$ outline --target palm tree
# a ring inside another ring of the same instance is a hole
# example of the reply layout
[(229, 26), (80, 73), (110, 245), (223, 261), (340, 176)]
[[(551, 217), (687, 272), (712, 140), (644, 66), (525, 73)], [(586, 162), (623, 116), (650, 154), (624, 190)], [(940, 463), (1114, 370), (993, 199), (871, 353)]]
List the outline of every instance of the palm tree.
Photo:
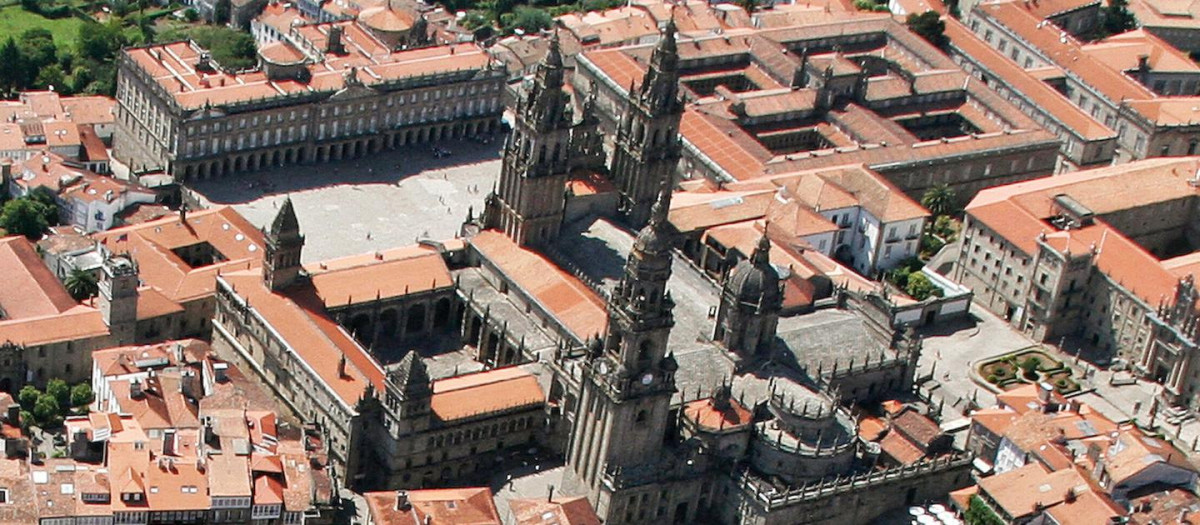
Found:
[(921, 204), (931, 212), (934, 216), (949, 215), (953, 213), (955, 209), (956, 193), (945, 183), (935, 185), (925, 192), (921, 199)]
[(94, 296), (98, 293), (98, 285), (96, 277), (91, 273), (78, 268), (71, 271), (64, 282), (65, 287), (69, 294), (77, 301), (82, 301)]

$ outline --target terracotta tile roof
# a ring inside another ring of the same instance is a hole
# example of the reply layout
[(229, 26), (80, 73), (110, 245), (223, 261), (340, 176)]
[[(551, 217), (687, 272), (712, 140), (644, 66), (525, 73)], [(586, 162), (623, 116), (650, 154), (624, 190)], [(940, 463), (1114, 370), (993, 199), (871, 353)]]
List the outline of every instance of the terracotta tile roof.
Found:
[[(1019, 92), (1037, 103), (1037, 106), (1076, 134), (1088, 140), (1098, 140), (1112, 138), (1116, 135), (1114, 131), (1079, 108), (1058, 91), (1013, 62), (980, 39), (958, 20), (951, 18), (944, 18), (946, 29), (945, 33), (950, 39), (953, 46), (958, 48), (972, 60), (979, 62), (998, 78), (1002, 78), (1009, 88)], [(1061, 71), (1055, 68), (1050, 70), (1061, 76)]]
[(177, 357), (176, 348), (180, 347), (186, 360), (194, 360), (208, 354), (208, 344), (197, 339), (184, 339), (146, 345), (136, 345), (115, 347), (97, 350), (92, 353), (93, 366), (104, 376), (124, 375), (139, 372), (145, 368), (138, 366), (138, 362), (148, 363), (160, 360), (166, 364), (160, 366), (177, 366), (181, 364)]
[(872, 416), (865, 416), (858, 423), (858, 434), (860, 438), (866, 441), (877, 441), (891, 428), (886, 420)]
[(1200, 25), (1197, 21), (1200, 17), (1200, 3), (1193, 0), (1132, 0), (1127, 7), (1134, 13), (1141, 27), (1174, 28), (1188, 30), (1194, 30)]
[(883, 453), (890, 457), (898, 463), (902, 465), (909, 465), (918, 461), (925, 456), (924, 452), (914, 443), (899, 433), (893, 430), (888, 432), (879, 443)]
[(1103, 435), (1117, 430), (1118, 425), (1096, 412), (1074, 412), (1065, 410), (1051, 413), (1029, 412), (1020, 416), (1008, 427), (1003, 436), (1021, 450), (1032, 451), (1045, 442), (1061, 442), (1065, 440), (1083, 439)]
[(1125, 511), (1109, 498), (1090, 490), (1049, 509), (1048, 513), (1058, 525), (1086, 525), (1111, 523), (1114, 518), (1125, 516)]
[(115, 380), (110, 382), (110, 386), (121, 413), (131, 415), (143, 429), (198, 428), (200, 423), (198, 416), (198, 407), (187, 400), (181, 392), (179, 372), (160, 372), (141, 381), (143, 393), (141, 396), (132, 396), (131, 380)]
[(601, 521), (585, 496), (563, 498), (561, 497), (548, 501), (541, 499), (513, 499), (509, 501), (509, 506), (515, 520), (516, 525), (600, 525)]
[(910, 408), (892, 419), (892, 426), (894, 431), (898, 431), (922, 449), (929, 448), (943, 433), (937, 423), (928, 417)]
[(952, 504), (961, 511), (965, 512), (969, 507), (970, 499), (978, 493), (979, 489), (978, 485), (972, 485), (965, 488), (950, 492), (949, 497)]
[(1155, 72), (1187, 73), (1194, 74), (1200, 71), (1200, 67), (1184, 53), (1144, 29), (1136, 29), (1127, 32), (1107, 37), (1100, 41), (1083, 46), (1083, 51), (1113, 68), (1123, 71), (1136, 70), (1139, 66), (1141, 58), (1145, 57), (1151, 70)]
[(686, 192), (676, 192), (672, 199), (668, 219), (679, 232), (690, 232), (708, 229), (720, 225), (760, 218), (766, 214), (775, 198), (775, 192), (771, 188), (754, 191)]
[(1062, 14), (1089, 7), (1097, 7), (1101, 4), (1100, 0), (1032, 0), (1028, 3), (1022, 2), (1022, 6), (1030, 13), (1043, 19), (1047, 19)]
[[(385, 390), (383, 370), (342, 328), (324, 314), (320, 299), (311, 288), (301, 287), (288, 291), (286, 295), (272, 293), (263, 283), (261, 274), (255, 270), (223, 274), (221, 278), (279, 333), (299, 356), (347, 406), (353, 407), (363, 393), (368, 384), (372, 384), (379, 393)], [(339, 373), (339, 363), (344, 355), (346, 359), (345, 374)]]
[(1124, 74), (1082, 51), (1080, 44), (1053, 24), (1041, 24), (1043, 18), (1023, 8), (1020, 2), (1007, 1), (980, 4), (975, 8), (1007, 27), (1064, 69), (1072, 72), (1092, 87), (1100, 91), (1111, 101), (1136, 100), (1154, 98), (1154, 93), (1144, 86)]
[(703, 428), (709, 430), (725, 430), (745, 427), (752, 422), (752, 413), (735, 399), (729, 399), (729, 406), (723, 410), (719, 410), (713, 403), (713, 399), (699, 399), (686, 404), (684, 408), (684, 416)]
[(993, 434), (998, 436), (1004, 434), (1012, 423), (1018, 418), (1019, 414), (1012, 410), (1001, 408), (989, 408), (976, 411), (970, 415), (973, 423), (986, 429)]
[[(1002, 407), (1006, 407), (1020, 414), (1042, 410), (1044, 404), (1040, 399), (1040, 385), (1028, 383), (1003, 392), (997, 395), (997, 404)], [(1066, 398), (1057, 392), (1050, 392), (1050, 403), (1062, 405), (1067, 403)]]
[(305, 60), (306, 56), (287, 41), (278, 41), (262, 46), (258, 51), (259, 55), (264, 59), (276, 64), (293, 64), (301, 62)]
[(1200, 517), (1200, 497), (1188, 489), (1174, 487), (1137, 497), (1131, 498), (1129, 504), (1134, 511), (1129, 514), (1129, 523), (1137, 525), (1155, 525), (1169, 523), (1178, 520), (1186, 522)]
[(1150, 437), (1137, 428), (1123, 428), (1117, 438), (1107, 449), (1104, 454), (1106, 461), (1104, 468), (1114, 484), (1120, 484), (1136, 475), (1148, 467), (1158, 464), (1171, 465), (1192, 472), (1194, 476), (1198, 469), (1188, 460), (1186, 453), (1176, 448), (1166, 440)]
[(602, 194), (606, 194), (616, 191), (615, 185), (606, 177), (602, 174), (593, 170), (576, 169), (572, 172), (566, 184), (566, 188), (570, 191), (572, 195), (579, 196)]
[(8, 489), (11, 504), (0, 505), (0, 523), (11, 524), (27, 524), (38, 523), (39, 517), (37, 506), (34, 500), (35, 495), (34, 486), (30, 480), (29, 469), (24, 458), (9, 459), (0, 457), (0, 485)]
[(487, 487), (473, 488), (407, 490), (410, 506), (407, 510), (396, 510), (396, 491), (364, 493), (373, 522), (377, 525), (424, 525), (428, 518), (432, 524), (479, 525), (501, 525), (499, 514), (492, 499), (491, 491)]
[(292, 80), (272, 82), (259, 70), (236, 73), (197, 71), (196, 66), (202, 50), (185, 41), (128, 49), (123, 52), (149, 75), (186, 110), (200, 109), (207, 103), (216, 106), (244, 103), (256, 100), (280, 98), (299, 92), (335, 92), (345, 87), (343, 73), (350, 67), (358, 68), (358, 79), (368, 86), (402, 79), (463, 70), (481, 70), (487, 67), (490, 60), (484, 50), (475, 44), (456, 44), (393, 52), (359, 26), (351, 22), (325, 23), (293, 27), (294, 33), (309, 41), (317, 49), (324, 49), (330, 27), (337, 24), (344, 29), (343, 39), (350, 53), (343, 55), (328, 54), (323, 61), (307, 65), (312, 79), (306, 84)]
[(23, 236), (0, 237), (0, 275), (4, 275), (5, 285), (0, 287), (0, 320), (6, 320), (51, 315), (64, 312), (78, 305), (41, 259), (33, 245)]
[(1051, 472), (1039, 463), (1033, 462), (1020, 468), (980, 480), (979, 485), (980, 491), (986, 494), (1010, 516), (1014, 519), (1034, 516), (1043, 509), (1058, 505), (1068, 498), (1068, 493), (1074, 492), (1075, 497), (1091, 490), (1087, 481), (1075, 469), (1069, 469)]
[(1173, 97), (1148, 100), (1128, 100), (1124, 102), (1126, 106), (1136, 111), (1142, 116), (1151, 122), (1160, 126), (1194, 126), (1200, 123), (1200, 97), (1193, 96), (1191, 97)]
[(1157, 304), (1161, 297), (1172, 295), (1178, 278), (1154, 256), (1098, 217), (1092, 225), (1068, 231), (1057, 231), (1045, 221), (1052, 213), (1052, 200), (1056, 195), (1067, 194), (1089, 208), (1099, 216), (1152, 203), (1187, 198), (1200, 192), (1187, 181), (1200, 169), (1200, 162), (1195, 158), (1159, 158), (1073, 173), (987, 189), (980, 192), (965, 209), (971, 219), (981, 222), (1026, 254), (1036, 254), (1038, 234), (1047, 233), (1047, 244), (1058, 250), (1081, 254), (1097, 247), (1095, 263), (1100, 270), (1148, 304)]
[(527, 294), (535, 300), (569, 330), (582, 340), (604, 332), (607, 325), (607, 314), (604, 301), (591, 289), (577, 278), (565, 272), (542, 255), (518, 246), (502, 233), (489, 230), (470, 238), (469, 243)]
[(97, 310), (86, 306), (77, 306), (64, 313), (6, 321), (0, 321), (0, 341), (9, 341), (19, 345), (33, 346), (63, 341), (74, 341), (107, 337), (109, 333), (108, 327), (103, 321), (101, 313)]
[(450, 421), (503, 411), (520, 407), (528, 407), (545, 402), (545, 396), (535, 376), (517, 366), (441, 379), (434, 382), (431, 403), (432, 412), (442, 421)]
[(326, 307), (332, 307), (398, 297), (437, 289), (453, 287), (454, 283), (442, 255), (434, 248), (423, 246), (412, 246), (333, 260), (306, 266), (313, 289)]
[(915, 219), (930, 216), (929, 212), (884, 177), (860, 164), (815, 170), (791, 175), (779, 175), (772, 177), (771, 182), (787, 189), (787, 194), (806, 203), (816, 210), (827, 210), (855, 206), (861, 206), (881, 221), (890, 222)]
[[(155, 287), (167, 297), (181, 303), (209, 296), (215, 291), (215, 278), (219, 273), (260, 267), (265, 244), (262, 233), (229, 206), (189, 212), (185, 224), (177, 214), (157, 220), (96, 233), (92, 236), (115, 253), (129, 252), (139, 265), (139, 276), (143, 283)], [(223, 256), (223, 260), (214, 264), (192, 268), (171, 250), (194, 245), (206, 242)]]

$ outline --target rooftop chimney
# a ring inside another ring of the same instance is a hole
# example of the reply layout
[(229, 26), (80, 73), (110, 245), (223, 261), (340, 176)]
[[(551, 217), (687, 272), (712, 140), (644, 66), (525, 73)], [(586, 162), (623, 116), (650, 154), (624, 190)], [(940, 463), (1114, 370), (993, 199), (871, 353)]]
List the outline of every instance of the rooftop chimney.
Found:
[(343, 28), (339, 25), (332, 25), (329, 30), (326, 51), (328, 53), (341, 54), (345, 54), (345, 48), (343, 42)]
[(143, 386), (140, 380), (135, 380), (130, 383), (130, 394), (131, 398), (139, 398), (143, 397), (144, 393)]
[(214, 363), (213, 366), (214, 374), (216, 382), (220, 383), (224, 383), (228, 381), (227, 371), (228, 367), (228, 363)]
[(1042, 405), (1043, 409), (1047, 408), (1051, 401), (1053, 388), (1048, 382), (1038, 382), (1038, 402)]
[(395, 510), (402, 511), (406, 511), (411, 508), (411, 504), (409, 500), (409, 494), (407, 490), (398, 490), (396, 493), (396, 499)]

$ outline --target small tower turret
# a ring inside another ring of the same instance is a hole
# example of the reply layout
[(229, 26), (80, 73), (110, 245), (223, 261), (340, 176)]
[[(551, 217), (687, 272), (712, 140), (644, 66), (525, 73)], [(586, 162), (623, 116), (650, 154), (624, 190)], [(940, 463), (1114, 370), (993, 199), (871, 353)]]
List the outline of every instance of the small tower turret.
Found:
[(301, 272), (301, 256), (305, 238), (301, 235), (291, 199), (289, 197), (284, 200), (269, 229), (265, 231), (266, 247), (262, 267), (264, 283), (272, 290), (280, 290), (292, 284)]
[(98, 306), (101, 312), (104, 323), (108, 326), (113, 346), (133, 344), (136, 339), (137, 304), (139, 279), (137, 264), (127, 255), (114, 255), (105, 260), (102, 266), (102, 275), (99, 283)]

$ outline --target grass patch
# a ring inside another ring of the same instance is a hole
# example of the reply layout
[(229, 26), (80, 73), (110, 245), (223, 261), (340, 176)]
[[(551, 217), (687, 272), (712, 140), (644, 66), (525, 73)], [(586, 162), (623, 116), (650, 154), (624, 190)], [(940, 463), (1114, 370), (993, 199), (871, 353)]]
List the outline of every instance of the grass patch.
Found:
[(48, 19), (37, 14), (26, 11), (17, 5), (0, 8), (0, 38), (17, 37), (26, 30), (34, 28), (43, 28), (49, 30), (53, 35), (56, 46), (60, 48), (74, 49), (79, 29), (83, 21), (74, 17), (66, 17), (59, 19)]

